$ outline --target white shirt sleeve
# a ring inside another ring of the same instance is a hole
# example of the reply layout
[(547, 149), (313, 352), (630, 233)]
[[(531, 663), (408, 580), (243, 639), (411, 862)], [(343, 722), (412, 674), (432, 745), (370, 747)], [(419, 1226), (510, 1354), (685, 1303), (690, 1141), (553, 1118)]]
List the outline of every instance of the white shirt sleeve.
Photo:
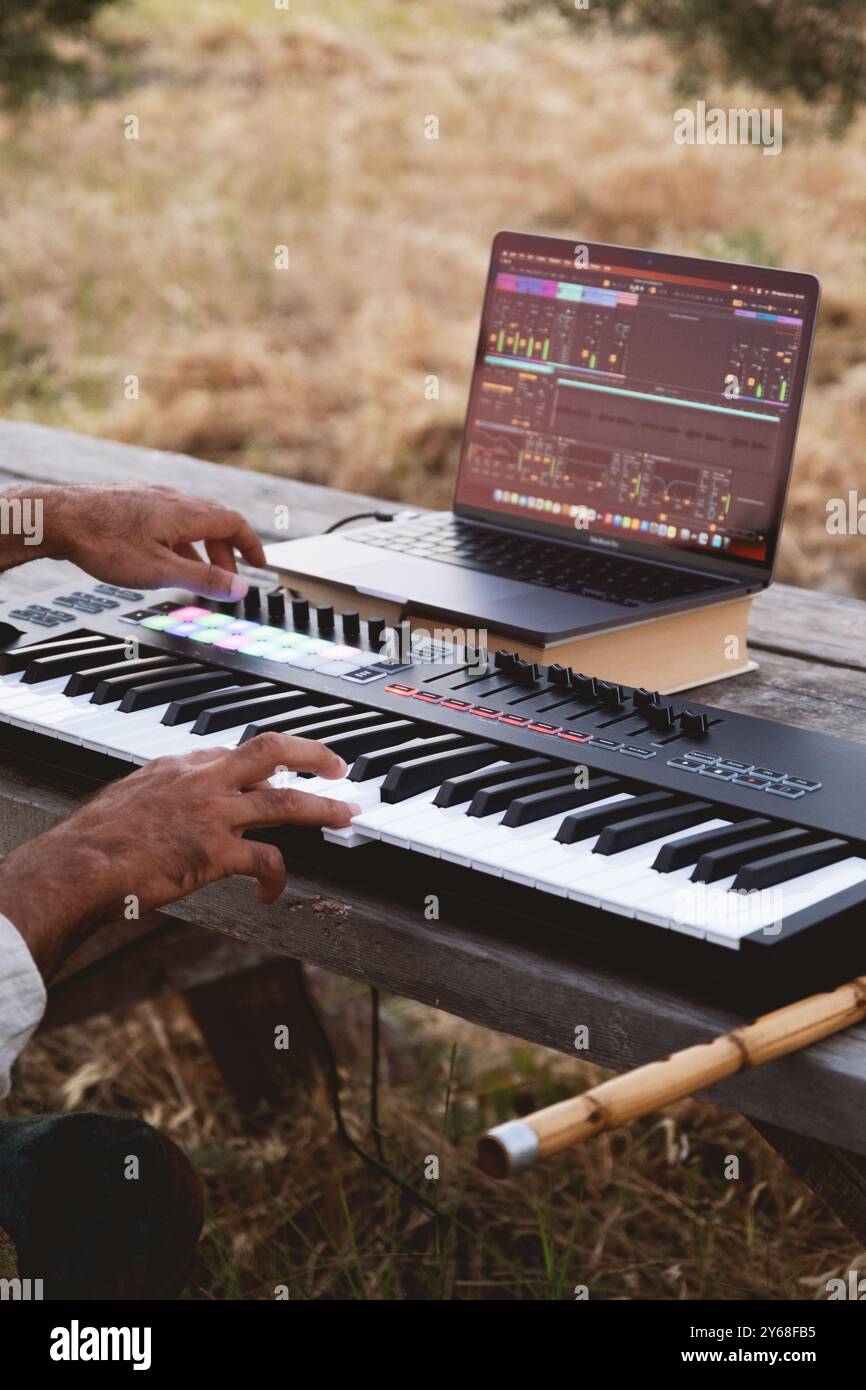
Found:
[(42, 977), (23, 938), (8, 918), (0, 913), (0, 1100), (9, 1094), (11, 1067), (41, 1021), (46, 1006), (46, 991)]

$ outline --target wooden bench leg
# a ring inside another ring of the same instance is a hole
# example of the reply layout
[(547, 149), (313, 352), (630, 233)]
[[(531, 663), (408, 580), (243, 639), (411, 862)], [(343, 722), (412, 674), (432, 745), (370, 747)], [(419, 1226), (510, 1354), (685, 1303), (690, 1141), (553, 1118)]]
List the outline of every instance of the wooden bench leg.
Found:
[[(302, 986), (302, 966), (298, 960), (283, 958), (224, 978), (206, 983), (185, 992), (185, 1000), (219, 1069), (240, 1105), (251, 1108), (260, 1100), (279, 1101), (299, 1085), (311, 1086), (323, 1062), (322, 1042), (311, 1017)], [(276, 1045), (284, 1040), (288, 1029), (288, 1047)]]
[(839, 1219), (860, 1243), (866, 1246), (866, 1157), (821, 1141), (814, 1140), (761, 1120), (747, 1117), (751, 1125), (784, 1159), (789, 1166)]

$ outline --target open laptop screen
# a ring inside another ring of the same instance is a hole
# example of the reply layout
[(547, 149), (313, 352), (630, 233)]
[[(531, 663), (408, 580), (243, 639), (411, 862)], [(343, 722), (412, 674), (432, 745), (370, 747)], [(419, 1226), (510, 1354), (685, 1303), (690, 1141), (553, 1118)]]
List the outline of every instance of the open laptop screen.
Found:
[(692, 563), (701, 555), (713, 570), (770, 574), (781, 523), (819, 293), (818, 281), (811, 275), (503, 231), (494, 241), (454, 503), (455, 513), (580, 542), (658, 555), (661, 545)]

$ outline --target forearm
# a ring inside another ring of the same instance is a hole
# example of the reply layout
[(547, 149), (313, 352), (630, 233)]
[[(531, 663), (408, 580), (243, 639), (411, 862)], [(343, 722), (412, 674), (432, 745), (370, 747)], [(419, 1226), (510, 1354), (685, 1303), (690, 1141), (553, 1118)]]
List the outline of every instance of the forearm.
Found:
[(29, 485), (0, 492), (0, 570), (7, 570), (31, 560), (48, 556), (60, 558), (63, 552), (64, 517), (68, 490), (61, 487)]
[(109, 916), (113, 906), (111, 889), (106, 882), (105, 867), (99, 854), (84, 844), (72, 842), (62, 825), (18, 847), (0, 863), (0, 912), (12, 921), (23, 938), (43, 977), (47, 980), (63, 961), (92, 930)]

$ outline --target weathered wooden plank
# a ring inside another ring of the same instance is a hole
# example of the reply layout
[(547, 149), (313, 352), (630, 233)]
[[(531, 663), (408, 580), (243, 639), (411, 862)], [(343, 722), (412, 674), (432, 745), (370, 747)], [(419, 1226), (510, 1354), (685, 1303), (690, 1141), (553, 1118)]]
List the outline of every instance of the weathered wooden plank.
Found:
[(208, 929), (162, 916), (161, 924), (119, 947), (109, 928), (93, 935), (86, 944), (114, 946), (89, 963), (52, 983), (48, 993), (47, 1009), (41, 1025), (42, 1031), (60, 1028), (104, 1012), (131, 1006), (140, 1001), (209, 986), (224, 978), (263, 966), (284, 968), (284, 963), (267, 949), (250, 942), (225, 939)]
[(167, 925), (169, 920), (164, 913), (148, 912), (137, 919), (129, 920), (124, 919), (107, 924), (97, 933), (90, 936), (64, 961), (51, 978), (51, 989), (94, 966), (106, 957), (159, 930)]
[(714, 685), (703, 686), (694, 694), (697, 701), (860, 742), (866, 741), (866, 671), (849, 667), (830, 667), (769, 651), (757, 652), (760, 669)]
[(128, 445), (29, 423), (0, 420), (0, 471), (8, 479), (7, 486), (32, 481), (47, 483), (108, 483), (126, 481), (169, 484), (187, 492), (215, 498), (243, 512), (264, 538), (285, 540), (287, 531), (277, 523), (277, 507), (289, 507), (290, 535), (315, 534), (336, 519), (369, 508), (370, 498), (272, 475), (213, 464), (186, 456)]
[[(456, 926), (444, 909), (440, 922), (425, 921), (423, 914), (351, 901), (351, 895), (323, 881), (317, 900), (314, 883), (294, 881), (286, 896), (273, 909), (262, 909), (247, 886), (235, 881), (213, 885), (172, 908), (178, 916), (207, 921), (212, 928), (266, 942), (274, 949), (458, 1015), (474, 1022), (571, 1055), (577, 1025), (589, 1027), (589, 1048), (581, 1056), (617, 1071), (626, 1070), (735, 1027), (735, 1015), (696, 1004), (678, 995), (576, 963), (566, 955), (499, 940), (462, 922)], [(729, 1080), (708, 1092), (710, 1099), (821, 1140), (866, 1154), (866, 1108), (862, 1105), (866, 1078), (866, 1026), (860, 1026), (803, 1052)]]
[(866, 602), (825, 592), (778, 584), (772, 586), (756, 598), (753, 604), (749, 636), (750, 646), (757, 650), (791, 654), (810, 661), (862, 670), (866, 669)]

